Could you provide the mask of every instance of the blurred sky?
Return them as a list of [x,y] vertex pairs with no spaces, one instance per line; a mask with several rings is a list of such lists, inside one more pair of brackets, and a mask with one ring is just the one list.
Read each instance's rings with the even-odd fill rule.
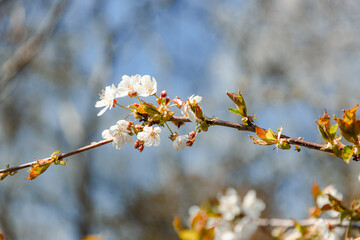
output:
[[[24,120],[14,139],[7,141],[6,129],[12,124],[2,119],[1,150],[1,164],[18,164],[49,156],[55,150],[66,152],[101,139],[101,132],[128,114],[117,108],[107,112],[101,117],[96,117],[98,110],[94,106],[102,89],[111,84],[118,84],[122,75],[147,74],[154,76],[158,83],[158,92],[165,89],[171,98],[178,96],[184,100],[193,94],[204,97],[201,105],[206,115],[240,123],[239,118],[227,111],[234,106],[224,92],[242,90],[250,113],[256,113],[258,125],[275,131],[283,125],[285,134],[321,143],[315,122],[326,107],[331,114],[341,115],[340,109],[354,107],[359,98],[358,67],[360,56],[359,32],[357,28],[359,8],[354,9],[347,5],[337,10],[334,1],[321,4],[297,1],[236,1],[144,0],[132,1],[114,0],[109,1],[70,1],[56,29],[32,63],[23,70],[7,88],[2,104],[3,114],[7,105],[16,104]],[[293,150],[276,152],[270,147],[254,146],[247,133],[218,127],[211,127],[207,133],[201,133],[192,147],[180,152],[173,151],[167,129],[163,129],[160,146],[147,148],[140,154],[130,146],[117,151],[110,145],[84,153],[79,161],[77,156],[69,157],[68,166],[52,167],[35,181],[24,180],[26,175],[23,170],[1,183],[0,191],[7,194],[14,189],[8,198],[15,199],[9,206],[12,223],[19,239],[29,231],[35,239],[78,239],[82,235],[74,224],[82,213],[74,189],[78,170],[88,164],[91,177],[87,184],[94,210],[93,216],[110,216],[127,213],[126,205],[135,194],[173,191],[178,188],[185,194],[181,207],[182,213],[173,212],[168,215],[183,214],[188,207],[228,186],[234,187],[245,193],[250,189],[256,189],[268,205],[266,217],[304,218],[308,216],[307,209],[312,206],[311,185],[317,181],[321,187],[334,183],[347,196],[359,195],[357,175],[360,169],[354,162],[347,166],[337,158],[303,149],[299,154]],[[34,33],[55,1],[45,2],[18,1],[18,7],[24,9],[28,36]],[[99,219],[92,223],[91,233],[101,234],[107,239],[117,239],[116,232]],[[186,177],[199,177],[199,199],[191,199],[188,181],[174,180],[179,171]],[[10,42],[3,38],[0,47],[2,63],[11,55]],[[9,16],[5,16],[1,25],[2,31],[10,30]],[[40,233],[32,228],[34,224],[47,227],[47,231]],[[187,134],[194,126],[186,126],[179,129],[179,134]],[[327,11],[334,11],[337,19],[325,18]],[[131,104],[132,99],[120,99],[123,105]],[[123,234],[137,232],[131,228],[126,228]],[[12,95],[16,95],[16,102],[12,101]]]

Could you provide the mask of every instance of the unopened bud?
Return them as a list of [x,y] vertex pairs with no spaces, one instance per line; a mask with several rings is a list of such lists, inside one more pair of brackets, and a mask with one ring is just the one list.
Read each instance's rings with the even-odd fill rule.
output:
[[137,96],[137,92],[132,92],[134,93],[128,93],[128,96],[132,98],[132,97]]
[[144,148],[144,145],[142,143],[138,148],[139,152],[142,152]]
[[140,144],[139,140],[137,140],[134,145],[134,147],[135,149],[139,148]]
[[167,95],[167,94],[166,90],[163,90],[160,94],[160,98],[162,99],[168,96]]
[[187,146],[190,147],[192,146],[195,140],[194,137],[193,139],[189,139],[186,143]]
[[188,134],[189,138],[193,139],[194,137],[195,139],[196,133],[197,132],[193,131]]
[[178,104],[176,105],[180,108],[181,107],[183,103],[181,99],[177,97],[177,98],[173,100],[175,104]]
[[165,102],[166,105],[169,104],[170,100],[170,98],[168,97],[166,97]]
[[115,107],[115,105],[117,102],[117,100],[115,99],[113,99],[113,103],[112,107]]

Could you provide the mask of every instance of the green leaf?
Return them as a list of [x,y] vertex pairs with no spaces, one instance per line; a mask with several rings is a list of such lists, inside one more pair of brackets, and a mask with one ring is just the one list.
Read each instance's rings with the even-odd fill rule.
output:
[[144,110],[147,113],[151,115],[160,114],[160,113],[156,107],[156,106],[150,103],[144,102],[143,103],[142,101],[141,106]]
[[243,117],[243,116],[240,110],[231,108],[229,108],[229,111],[237,115],[239,115]]
[[346,211],[342,212],[341,211],[340,218],[340,224],[342,224],[343,220],[348,217],[350,217],[349,213]]
[[337,131],[338,125],[339,124],[337,124],[333,125],[330,129],[330,134],[332,139],[335,138],[335,135]]
[[344,147],[342,151],[342,159],[347,163],[349,163],[350,160],[353,155],[353,146],[348,146],[348,145]]
[[285,142],[284,142],[280,144],[279,143],[279,147],[284,150],[286,150],[291,149],[291,145],[289,143]]
[[227,91],[227,94],[232,101],[236,104],[241,114],[241,116],[246,117],[247,115],[247,111],[245,101],[242,95],[240,89],[238,94],[232,93],[228,93]]
[[247,110],[244,98],[243,97],[240,90],[239,90],[238,94],[238,98],[240,102],[240,106],[238,106],[240,110],[241,111],[242,111],[244,117],[247,116]]
[[306,226],[302,226],[297,222],[294,220],[292,221],[294,221],[294,225],[295,227],[301,234],[303,236],[305,235],[307,230]]
[[323,139],[327,142],[331,141],[330,140],[326,131],[325,131],[323,126],[322,125],[318,125],[318,128],[321,135]]
[[277,139],[275,135],[272,131],[273,130],[269,129],[268,130],[266,134],[266,139],[272,141],[276,141]]

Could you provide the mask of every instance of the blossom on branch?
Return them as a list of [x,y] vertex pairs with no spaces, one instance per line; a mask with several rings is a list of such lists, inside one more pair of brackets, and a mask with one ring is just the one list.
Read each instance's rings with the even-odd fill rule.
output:
[[232,220],[238,215],[241,213],[240,203],[240,199],[235,189],[229,187],[226,191],[225,195],[219,195],[218,198],[219,202],[218,211],[222,214],[222,218],[227,221],[231,221]]
[[141,77],[139,86],[137,87],[137,91],[139,96],[146,97],[155,94],[157,90],[157,83],[154,77],[151,82],[151,76],[147,75],[145,75]]
[[176,151],[183,150],[187,147],[187,142],[189,138],[188,135],[184,135],[180,136],[177,136],[173,142],[173,147]]
[[127,95],[132,97],[132,96],[136,95],[137,92],[140,88],[140,82],[141,76],[138,74],[137,74],[134,76],[128,77],[130,76],[124,75],[122,76],[122,80],[118,85],[118,90],[121,98],[122,97],[127,96]]
[[318,219],[314,226],[317,230],[317,231],[320,235],[321,239],[334,240],[338,240],[343,239],[343,237],[345,230],[341,228],[334,228],[330,226],[329,225],[329,224],[322,219]]
[[119,120],[116,125],[111,126],[110,129],[107,129],[102,132],[102,136],[103,138],[108,140],[112,139],[113,141],[112,143],[115,148],[118,149],[122,148],[125,144],[126,141],[129,144],[133,144],[134,140],[132,136],[130,134],[128,130],[128,129],[130,122],[125,120]]
[[159,127],[151,127],[145,126],[142,132],[138,133],[137,137],[140,141],[144,141],[144,145],[148,147],[154,144],[154,146],[158,146],[160,143],[160,138],[159,133],[161,132],[161,128]]
[[191,107],[194,106],[199,103],[202,99],[202,97],[197,95],[192,95],[188,100],[187,102],[183,103],[182,102],[181,110],[182,114],[188,117],[192,122],[196,122],[197,118],[194,112]]
[[261,200],[257,198],[256,197],[256,193],[254,190],[250,190],[245,196],[242,205],[242,210],[245,214],[246,215],[252,218],[258,218],[263,210],[265,209],[265,203]]
[[[330,185],[328,186],[321,191],[322,195],[319,195],[316,200],[316,202],[319,208],[321,208],[326,205],[330,203],[328,194],[329,194],[341,201],[343,197],[343,195],[339,192],[337,190],[333,185]],[[339,216],[339,212],[332,210],[328,211],[327,210],[327,214],[332,217],[337,217]]]
[[101,100],[96,102],[95,107],[100,108],[100,107],[104,107],[97,115],[97,116],[101,116],[108,108],[112,108],[116,102],[116,98],[120,97],[121,95],[118,90],[114,85],[110,85],[112,86],[107,86],[100,96],[100,98]]

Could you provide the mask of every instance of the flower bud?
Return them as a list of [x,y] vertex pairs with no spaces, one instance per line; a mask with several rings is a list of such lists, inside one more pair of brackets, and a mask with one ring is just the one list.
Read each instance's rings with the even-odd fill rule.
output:
[[197,132],[193,131],[188,134],[189,138],[193,139],[194,137],[195,139],[196,133]]
[[173,100],[176,105],[180,108],[183,104],[182,100],[181,99],[177,97],[177,98]]
[[140,142],[141,141],[137,140],[134,145],[135,150],[136,149],[139,148],[140,144]]
[[144,148],[144,145],[142,143],[138,148],[139,152],[142,152]]
[[186,143],[187,146],[191,147],[193,144],[195,140],[195,138],[191,138],[193,139],[189,139]]
[[168,97],[166,97],[165,102],[166,105],[169,104],[170,100],[170,98]]
[[160,95],[161,100],[162,99],[166,97],[167,97],[167,93],[166,90],[163,90]]
[[111,107],[115,107],[115,105],[117,102],[117,100],[115,99],[113,99],[113,106]]

